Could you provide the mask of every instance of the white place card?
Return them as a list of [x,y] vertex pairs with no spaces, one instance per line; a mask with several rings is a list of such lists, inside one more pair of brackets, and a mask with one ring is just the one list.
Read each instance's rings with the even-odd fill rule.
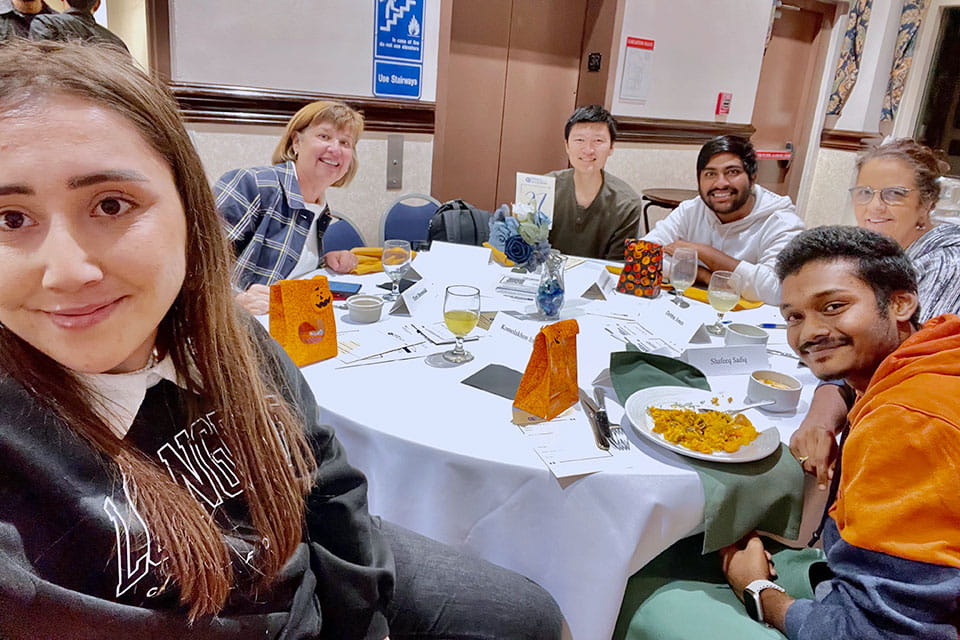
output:
[[611,296],[618,282],[618,278],[605,269],[601,269],[598,273],[597,279],[579,296],[586,299],[606,300]]
[[389,315],[408,316],[412,316],[417,308],[421,306],[428,292],[427,283],[421,280],[406,289],[390,309]]
[[502,336],[507,336],[515,340],[520,341],[528,345],[532,345],[542,326],[538,323],[531,322],[518,319],[506,313],[497,313],[490,330],[491,334]]
[[613,450],[602,450],[597,447],[589,421],[580,406],[577,405],[552,420],[526,424],[518,427],[529,444],[556,478],[565,478],[597,472],[609,467],[614,460]]
[[737,345],[735,346],[697,346],[686,349],[681,356],[685,362],[700,369],[705,375],[732,375],[748,373],[761,369],[768,369],[770,365],[765,345]]
[[691,341],[704,323],[715,316],[710,308],[706,307],[702,310],[692,305],[684,309],[665,300],[662,304],[652,305],[641,314],[640,322],[657,336],[668,343],[678,352],[682,352]]
[[550,227],[552,228],[554,205],[555,177],[517,172],[516,180],[515,204],[522,205],[529,207],[531,211],[538,211],[550,218]]

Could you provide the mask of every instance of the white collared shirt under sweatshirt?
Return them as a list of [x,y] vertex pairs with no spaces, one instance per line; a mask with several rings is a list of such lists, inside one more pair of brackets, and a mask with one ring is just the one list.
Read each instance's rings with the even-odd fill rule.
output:
[[767,304],[778,305],[780,301],[780,284],[774,270],[776,258],[792,237],[805,229],[803,221],[796,215],[794,206],[789,197],[776,194],[758,185],[754,185],[755,203],[750,213],[742,219],[723,224],[699,196],[683,202],[642,239],[664,245],[683,240],[711,246],[740,261],[735,270],[744,280],[742,296],[750,300],[759,300]]

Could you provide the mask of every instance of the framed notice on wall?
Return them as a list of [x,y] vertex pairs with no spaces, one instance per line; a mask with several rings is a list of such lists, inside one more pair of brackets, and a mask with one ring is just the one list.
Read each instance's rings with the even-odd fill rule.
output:
[[627,36],[625,40],[624,49],[624,60],[620,85],[620,100],[644,104],[649,97],[652,72],[652,58],[655,44],[654,40]]

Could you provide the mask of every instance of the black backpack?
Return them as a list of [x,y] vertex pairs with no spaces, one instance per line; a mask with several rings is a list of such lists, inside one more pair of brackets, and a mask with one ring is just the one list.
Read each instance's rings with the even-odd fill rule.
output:
[[457,199],[443,203],[432,217],[428,227],[428,238],[430,242],[436,240],[460,244],[466,244],[480,246],[489,239],[489,221],[491,213],[477,208],[461,200]]

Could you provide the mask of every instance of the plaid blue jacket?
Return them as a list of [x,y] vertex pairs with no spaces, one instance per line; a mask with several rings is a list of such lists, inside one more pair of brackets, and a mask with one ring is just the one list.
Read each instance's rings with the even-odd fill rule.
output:
[[[214,186],[217,208],[225,220],[228,236],[237,257],[234,269],[234,285],[243,291],[253,284],[269,285],[288,276],[299,261],[315,213],[305,207],[292,161],[277,165],[233,170],[223,175]],[[332,217],[327,206],[318,222],[318,239],[322,248],[322,236]]]

